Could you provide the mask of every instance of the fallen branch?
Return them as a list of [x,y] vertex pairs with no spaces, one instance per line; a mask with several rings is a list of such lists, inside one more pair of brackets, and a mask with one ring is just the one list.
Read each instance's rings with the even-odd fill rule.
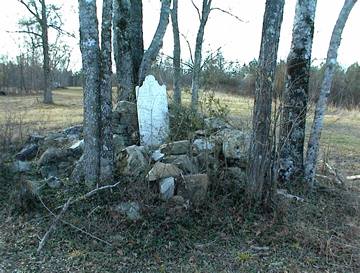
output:
[[[112,185],[107,185],[99,188],[95,188],[95,189],[77,198],[70,203],[70,205],[71,205],[79,201],[84,200],[88,198],[89,198],[97,193],[97,192],[108,189],[111,189],[119,185],[121,183],[119,182],[116,183]],[[59,209],[63,206],[58,206],[60,207],[56,207],[56,209]]]
[[352,176],[347,176],[346,179],[351,181],[354,180],[360,180],[360,175],[354,175]]
[[304,199],[300,197],[287,193],[287,190],[283,189],[278,189],[277,192],[277,194],[283,196],[284,198],[291,199],[301,202],[304,202]]
[[[62,223],[66,224],[75,229],[83,233],[92,238],[108,245],[111,246],[111,243],[100,238],[78,227],[74,225],[69,222],[66,221],[59,218],[59,219]],[[55,217],[56,217],[55,213],[48,208],[45,204],[40,196],[38,196],[39,199],[41,203],[48,212]],[[71,204],[71,201],[70,201],[68,206],[72,205]]]
[[55,230],[56,226],[59,221],[63,216],[67,210],[70,204],[72,198],[70,197],[67,202],[63,205],[61,212],[58,214],[48,230],[45,234],[41,240],[37,249],[38,254],[41,251],[49,237],[52,231],[53,232]]

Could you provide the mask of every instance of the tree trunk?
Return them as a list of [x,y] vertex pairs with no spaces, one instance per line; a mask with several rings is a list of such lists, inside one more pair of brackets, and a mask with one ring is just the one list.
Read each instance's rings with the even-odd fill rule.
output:
[[200,82],[201,64],[202,60],[202,46],[204,37],[205,27],[211,10],[211,6],[212,0],[203,0],[202,8],[202,12],[200,20],[200,25],[197,33],[195,49],[193,69],[192,76],[192,82],[191,91],[192,95],[191,102],[191,106],[194,111],[197,111],[198,105],[199,92]]
[[181,97],[180,80],[181,70],[180,66],[181,58],[181,50],[180,39],[178,21],[178,0],[173,0],[173,6],[172,10],[171,15],[173,34],[174,43],[173,58],[173,67],[174,73],[173,82],[174,100],[177,105],[181,105]]
[[349,15],[357,0],[345,0],[344,4],[338,18],[333,30],[327,55],[324,77],[322,83],[319,97],[317,103],[310,136],[308,144],[305,166],[305,178],[310,188],[313,187],[316,168],[316,163],[319,150],[319,143],[323,126],[324,118],[328,96],[329,96],[336,65],[338,48],[340,47],[342,33]]
[[141,86],[150,69],[152,64],[155,60],[162,46],[163,38],[165,34],[167,26],[169,22],[169,16],[170,10],[171,0],[162,0],[162,2],[159,22],[155,33],[151,43],[149,47],[144,54],[139,70],[139,75],[138,86]]
[[134,68],[133,55],[133,51],[132,47],[136,47],[137,45],[131,43],[132,30],[131,25],[131,5],[130,1],[126,0],[114,0],[114,16],[113,20],[114,37],[113,41],[114,45],[114,57],[116,65],[116,73],[118,85],[118,101],[124,100],[131,101],[135,100],[135,96],[134,92],[135,88],[134,70],[137,70]]
[[298,184],[303,181],[304,173],[303,157],[304,153],[305,128],[308,98],[309,81],[312,45],[314,30],[314,22],[317,0],[298,0],[296,7],[291,49],[288,58],[287,65],[286,88],[283,95],[282,104],[280,135],[279,150],[279,163],[278,178],[279,182],[293,185]]
[[44,84],[44,101],[42,101],[46,104],[52,104],[53,102],[51,86],[51,82],[50,73],[51,73],[50,66],[49,44],[48,37],[48,31],[47,12],[45,0],[41,0],[41,26],[42,30],[41,34],[42,38],[43,56],[43,62]]
[[131,18],[130,29],[131,48],[132,52],[133,70],[133,90],[137,84],[139,80],[139,71],[140,67],[143,57],[144,53],[143,36],[143,28],[142,23],[143,25],[142,0],[131,0],[131,7],[130,14]]
[[111,79],[112,71],[111,69],[112,65],[111,54],[112,50],[111,37],[112,19],[113,5],[112,7],[113,0],[104,0],[103,3],[102,22],[101,33],[101,74],[100,93],[101,115],[101,120],[100,139],[101,143],[100,148],[100,180],[101,184],[113,181],[114,159],[112,124],[112,83]]
[[80,41],[80,47],[82,55],[82,63],[84,74],[84,139],[85,143],[84,154],[84,164],[85,182],[90,188],[97,184],[100,172],[100,145],[99,141],[100,121],[100,105],[99,86],[100,64],[100,54],[98,32],[98,24],[96,10],[96,0],[79,0]]
[[271,126],[271,111],[273,95],[273,85],[275,74],[280,33],[283,16],[284,0],[267,0],[263,22],[263,29],[260,53],[259,59],[258,74],[256,81],[255,98],[253,117],[253,129],[249,154],[250,156],[250,167],[248,173],[247,195],[250,203],[268,205],[271,199],[273,188],[273,184],[271,172],[271,136],[270,132]]

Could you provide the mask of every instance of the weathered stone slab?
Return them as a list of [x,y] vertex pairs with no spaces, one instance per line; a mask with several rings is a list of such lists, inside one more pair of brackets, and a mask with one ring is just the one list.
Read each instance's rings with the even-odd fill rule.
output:
[[168,105],[166,89],[165,85],[160,86],[154,76],[150,75],[146,77],[142,86],[136,88],[137,104],[137,109],[139,125],[140,139],[141,146],[158,146],[165,142],[169,134],[169,128]]

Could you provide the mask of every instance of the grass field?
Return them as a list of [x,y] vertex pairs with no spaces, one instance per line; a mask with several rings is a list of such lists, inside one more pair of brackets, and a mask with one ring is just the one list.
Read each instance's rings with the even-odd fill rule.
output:
[[[36,250],[39,241],[55,218],[48,211],[62,205],[68,198],[85,194],[88,190],[79,184],[67,185],[64,190],[46,188],[41,194],[42,201],[33,212],[18,215],[12,211],[13,192],[20,178],[8,173],[0,176],[0,273],[16,272],[27,273],[111,273],[116,272],[133,273],[137,272],[162,273],[184,272],[195,273],[252,273],[263,272],[276,273],[331,272],[360,273],[360,208],[359,185],[355,183],[347,190],[337,188],[332,185],[327,190],[316,192],[306,197],[305,202],[281,201],[272,214],[260,214],[244,209],[243,193],[224,193],[212,191],[209,195],[209,202],[200,208],[186,211],[179,215],[168,210],[165,202],[156,202],[143,205],[143,218],[138,222],[129,222],[122,218],[113,218],[108,207],[130,198],[127,190],[137,183],[123,181],[117,188],[72,205],[63,218],[69,224],[61,223],[46,244],[42,253],[38,254]],[[79,87],[54,91],[54,105],[41,104],[41,96],[13,97],[0,97],[0,128],[14,127],[13,134],[24,135],[30,132],[44,133],[82,122],[82,91]],[[326,116],[321,155],[327,158],[332,165],[347,175],[360,174],[360,112],[330,108]],[[231,121],[248,129],[251,123],[252,99],[226,94],[215,94],[221,101],[229,106]],[[149,191],[139,192],[137,201],[148,198]],[[189,94],[184,94],[184,104],[189,103]]]
[[[64,128],[74,124],[78,124],[82,122],[82,88],[69,88],[69,89],[54,90],[54,105],[43,105],[41,95],[25,96],[26,97],[11,96],[6,96],[0,97],[0,124],[4,124],[8,121],[15,121],[15,123],[20,124],[25,135],[28,132],[38,132],[54,130]],[[349,111],[330,107],[327,112],[325,119],[325,126],[322,136],[322,155],[325,153],[329,158],[342,167],[347,174],[354,174],[360,171],[360,111],[354,110]],[[230,115],[237,124],[240,119],[242,126],[250,127],[251,122],[251,118],[253,103],[252,99],[230,94],[217,93],[216,97],[220,99],[221,103],[227,105],[230,111]],[[185,104],[189,104],[190,96],[188,93],[183,93],[183,100]],[[310,113],[308,120],[308,128],[312,121],[312,113]]]

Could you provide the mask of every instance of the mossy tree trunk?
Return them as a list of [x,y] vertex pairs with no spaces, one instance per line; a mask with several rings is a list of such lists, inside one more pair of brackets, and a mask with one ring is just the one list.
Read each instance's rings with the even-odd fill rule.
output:
[[279,148],[279,165],[278,176],[279,182],[292,186],[303,182],[304,172],[303,158],[304,154],[304,149],[305,131],[308,97],[311,57],[314,28],[314,23],[317,0],[298,0],[297,2],[294,21],[291,47],[287,62],[286,87],[282,97],[282,106]]
[[271,170],[271,137],[271,113],[273,94],[273,90],[280,33],[283,16],[284,0],[267,0],[264,14],[262,36],[258,68],[258,75],[256,80],[255,99],[253,117],[253,129],[249,154],[250,154],[250,167],[248,171],[248,177],[246,190],[248,199],[251,205],[259,205],[268,206],[271,198],[273,188]]

